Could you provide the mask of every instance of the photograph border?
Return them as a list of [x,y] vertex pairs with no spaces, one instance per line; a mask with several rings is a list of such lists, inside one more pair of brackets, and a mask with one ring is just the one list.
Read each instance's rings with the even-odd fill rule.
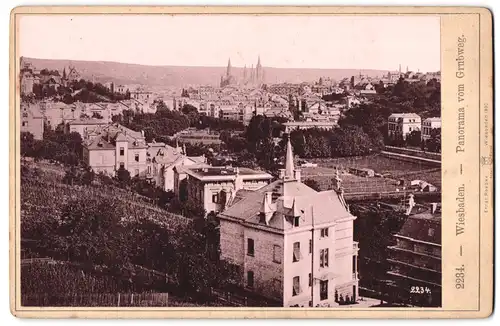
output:
[[[10,125],[9,167],[10,195],[9,201],[10,215],[9,241],[10,245],[10,294],[11,312],[14,316],[33,318],[39,317],[48,318],[81,317],[90,318],[293,318],[478,318],[490,316],[493,309],[493,147],[493,86],[492,15],[488,9],[475,7],[287,7],[282,6],[266,7],[256,7],[214,6],[210,7],[150,6],[23,6],[12,9],[10,25]],[[479,187],[478,198],[467,197],[467,212],[478,212],[478,232],[470,231],[462,242],[478,243],[480,252],[476,252],[478,265],[469,267],[470,278],[476,278],[477,285],[471,281],[469,287],[477,286],[477,294],[457,296],[453,282],[453,274],[450,284],[443,282],[443,303],[442,308],[246,308],[79,308],[20,307],[20,274],[18,268],[20,264],[20,207],[19,195],[20,165],[19,101],[20,87],[18,77],[19,16],[32,14],[62,14],[69,15],[102,14],[205,14],[288,15],[436,15],[448,17],[441,21],[441,71],[454,64],[452,52],[443,61],[443,42],[457,37],[451,29],[458,26],[471,32],[477,30],[478,53],[476,53],[478,82],[466,77],[463,82],[479,90],[473,93],[479,103],[479,114],[469,121],[477,120],[478,125],[473,129],[467,125],[465,130],[475,139],[476,128],[478,133],[478,152],[471,150],[459,159],[466,165],[473,161],[478,170],[466,169],[468,178],[476,180]],[[443,224],[443,243],[442,252],[443,260],[457,260],[456,247],[451,248],[450,243],[456,244],[456,239],[445,237],[445,233],[455,231]],[[442,109],[454,104],[447,94],[456,91],[456,86],[444,72],[442,86]],[[443,159],[442,172],[442,188],[450,180],[457,177],[457,172],[445,164]],[[462,15],[476,16],[480,26],[460,25]],[[445,155],[446,138],[456,138],[457,130],[443,128],[443,157]],[[480,289],[480,283],[492,285],[490,291]],[[455,198],[442,197],[443,202],[454,202]],[[443,212],[444,218],[451,218],[446,212],[454,212],[453,208]],[[477,302],[477,308],[470,309],[472,300]],[[453,296],[444,302],[445,294]],[[445,267],[443,262],[443,281],[445,280]],[[474,59],[470,58],[468,63],[472,66]],[[452,28],[443,29],[443,23]],[[468,219],[473,220],[476,216],[470,215]],[[462,164],[460,164],[460,175],[462,175]],[[467,103],[474,107],[477,103]],[[450,153],[450,161],[455,159]],[[472,50],[466,56],[473,55]]]

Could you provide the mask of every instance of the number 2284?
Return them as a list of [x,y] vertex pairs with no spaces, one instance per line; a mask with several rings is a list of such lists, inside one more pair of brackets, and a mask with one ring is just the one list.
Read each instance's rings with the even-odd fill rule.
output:
[[465,287],[465,270],[464,266],[460,266],[462,267],[455,268],[455,285],[456,289],[464,289]]

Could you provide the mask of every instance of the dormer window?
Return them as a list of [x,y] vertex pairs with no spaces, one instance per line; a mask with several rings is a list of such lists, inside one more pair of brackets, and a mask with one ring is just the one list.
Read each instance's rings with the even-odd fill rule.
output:
[[266,223],[265,214],[261,212],[262,213],[260,213],[257,215],[259,219],[259,223]]

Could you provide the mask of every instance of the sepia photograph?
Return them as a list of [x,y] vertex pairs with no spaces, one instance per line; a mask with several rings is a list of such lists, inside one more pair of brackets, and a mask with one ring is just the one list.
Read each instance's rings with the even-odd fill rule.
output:
[[[484,14],[469,14],[453,22],[451,16],[419,13],[314,15],[310,14],[190,13],[179,13],[22,13],[16,19],[14,70],[16,123],[18,207],[14,233],[18,239],[15,250],[16,307],[31,309],[114,309],[126,308],[201,309],[297,309],[303,311],[401,311],[452,308],[483,312],[480,276],[488,245],[481,251],[481,236],[488,227],[489,199],[492,157],[481,146],[491,146],[482,133],[491,124],[488,93],[482,93],[480,69],[472,64],[484,56],[471,53],[481,45],[479,36],[470,32]],[[476,299],[474,310],[451,301],[452,297]],[[486,199],[476,219],[473,211]],[[443,27],[454,36],[443,39]],[[442,232],[442,209],[447,218]]]
[[27,15],[20,18],[19,59],[20,110],[21,306],[119,307],[441,307],[441,123],[440,18],[436,16],[335,16],[171,15]]

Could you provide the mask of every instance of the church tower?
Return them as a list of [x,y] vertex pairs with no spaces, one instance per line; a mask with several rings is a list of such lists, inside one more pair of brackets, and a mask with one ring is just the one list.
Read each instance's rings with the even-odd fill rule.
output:
[[258,57],[258,60],[256,68],[256,81],[257,83],[261,83],[262,79],[262,68],[260,58],[260,54]]
[[230,59],[229,57],[228,62],[226,74],[227,77],[231,76],[231,68],[232,70],[231,63]]

